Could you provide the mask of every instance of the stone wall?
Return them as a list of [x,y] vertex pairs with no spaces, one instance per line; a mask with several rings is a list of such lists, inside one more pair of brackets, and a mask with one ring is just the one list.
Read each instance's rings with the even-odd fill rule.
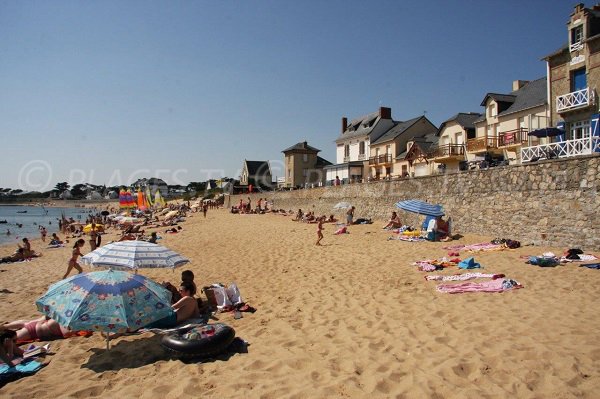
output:
[[[355,217],[372,218],[379,221],[387,220],[397,201],[408,199],[418,199],[443,205],[447,216],[452,216],[454,233],[471,233],[497,237],[516,239],[524,243],[564,247],[578,247],[588,250],[600,250],[600,222],[598,215],[600,204],[597,191],[600,184],[600,156],[589,156],[562,160],[551,160],[526,165],[498,167],[487,170],[476,170],[436,176],[431,176],[394,181],[384,181],[301,190],[251,194],[254,207],[259,197],[273,201],[276,208],[296,211],[299,207],[305,211],[312,210],[317,214],[336,214],[342,218],[342,212],[332,210],[334,205],[341,201],[348,201],[356,207]],[[399,215],[404,223],[419,226],[424,218],[399,210]],[[231,205],[238,203],[240,198],[246,200],[248,195],[231,196]]]

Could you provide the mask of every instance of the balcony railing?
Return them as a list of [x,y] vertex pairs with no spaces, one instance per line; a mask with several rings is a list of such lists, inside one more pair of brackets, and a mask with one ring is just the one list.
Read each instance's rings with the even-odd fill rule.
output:
[[384,155],[380,155],[374,156],[369,158],[369,165],[376,165],[381,164],[392,163],[392,154],[382,154]]
[[566,94],[561,96],[557,96],[556,101],[556,107],[558,112],[562,112],[578,108],[585,107],[595,104],[595,92],[588,87],[587,88]]
[[583,44],[580,40],[579,42],[574,43],[570,45],[570,52],[578,51],[583,49]]
[[464,157],[465,153],[464,144],[447,144],[446,145],[442,145],[436,148],[430,153],[429,157],[434,158],[443,158],[460,157],[458,158]]
[[600,139],[597,137],[589,137],[587,138],[570,140],[542,145],[521,148],[521,161],[526,162],[557,158],[563,158],[581,155],[589,155],[600,149]]
[[528,136],[529,130],[524,128],[520,128],[518,129],[512,130],[500,133],[498,137],[498,147],[504,147],[522,145],[528,143]]
[[359,154],[358,157],[359,162],[361,160],[365,160],[366,158],[366,154]]
[[472,152],[477,152],[486,151],[491,148],[492,149],[498,148],[498,136],[488,136],[472,139],[467,140],[467,151]]

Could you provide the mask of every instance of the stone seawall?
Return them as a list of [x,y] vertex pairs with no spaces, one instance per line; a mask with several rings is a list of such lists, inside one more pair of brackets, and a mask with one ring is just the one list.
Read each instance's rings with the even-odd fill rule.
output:
[[[527,165],[500,167],[484,170],[465,171],[460,173],[425,177],[394,181],[384,181],[291,191],[250,194],[254,206],[259,198],[267,198],[274,203],[274,207],[294,211],[301,207],[305,211],[312,210],[317,214],[337,214],[331,208],[340,201],[348,201],[356,207],[355,217],[372,218],[379,221],[387,220],[397,201],[408,199],[418,199],[443,205],[447,216],[452,216],[454,233],[471,233],[497,237],[516,239],[524,243],[564,247],[578,247],[588,250],[600,250],[600,222],[598,215],[600,204],[597,191],[600,184],[600,156],[590,156],[570,159],[546,161]],[[424,218],[399,210],[399,215],[403,223],[418,226]],[[246,200],[248,195],[231,195],[231,204],[237,204],[240,198]],[[337,217],[343,217],[338,210]]]

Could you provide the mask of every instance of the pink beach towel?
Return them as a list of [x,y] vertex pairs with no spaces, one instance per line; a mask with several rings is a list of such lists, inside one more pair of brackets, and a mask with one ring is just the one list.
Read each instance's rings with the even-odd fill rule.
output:
[[427,280],[444,281],[461,281],[473,279],[478,278],[489,278],[496,279],[505,277],[505,274],[489,274],[474,272],[476,273],[469,273],[450,275],[446,276],[436,275],[428,275],[423,277]]
[[449,293],[482,292],[503,292],[511,289],[522,288],[522,285],[513,280],[507,279],[497,279],[480,283],[468,282],[457,284],[442,284],[437,286],[436,289],[440,292]]

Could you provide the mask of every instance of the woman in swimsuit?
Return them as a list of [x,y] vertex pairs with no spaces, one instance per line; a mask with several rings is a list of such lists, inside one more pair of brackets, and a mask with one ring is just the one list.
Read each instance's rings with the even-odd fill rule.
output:
[[73,247],[72,256],[68,263],[68,268],[63,278],[64,279],[68,276],[72,269],[75,268],[80,273],[84,272],[83,271],[81,267],[77,262],[79,256],[82,256],[80,249],[85,244],[85,240],[83,239],[78,239]]
[[3,327],[7,329],[16,330],[16,338],[21,341],[38,340],[47,340],[67,338],[75,334],[73,332],[59,325],[55,320],[42,316],[41,318],[29,321],[20,320],[5,324]]
[[21,363],[24,352],[17,344],[17,335],[15,331],[8,329],[0,331],[0,360],[10,367],[13,367],[18,364]]

